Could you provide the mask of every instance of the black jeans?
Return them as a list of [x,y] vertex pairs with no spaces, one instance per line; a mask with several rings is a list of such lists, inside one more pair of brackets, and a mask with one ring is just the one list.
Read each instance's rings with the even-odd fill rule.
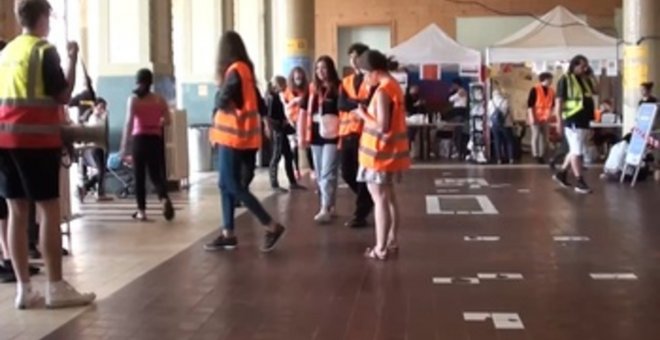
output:
[[284,157],[286,174],[290,184],[293,185],[297,184],[294,172],[293,159],[293,155],[289,143],[287,135],[281,131],[272,131],[272,141],[273,151],[270,163],[270,180],[272,188],[279,188],[278,175],[279,163],[283,155]]
[[[514,160],[514,140],[513,131],[511,127],[499,126],[493,126],[492,130],[494,139],[494,146],[495,160],[502,162],[507,159],[510,162]],[[504,150],[506,154],[506,157],[503,157],[502,150]]]
[[342,178],[348,185],[353,192],[357,195],[356,200],[356,209],[354,213],[354,218],[359,221],[362,221],[366,219],[370,213],[373,207],[373,202],[368,190],[366,183],[357,182],[357,174],[359,166],[358,158],[360,139],[360,135],[356,134],[352,134],[342,138],[342,141],[340,155]]
[[135,179],[137,204],[139,210],[146,210],[146,174],[148,169],[150,179],[157,191],[159,199],[170,200],[166,189],[164,149],[164,142],[162,137],[154,135],[138,135],[133,137],[133,163]]
[[83,186],[86,191],[88,191],[96,187],[97,193],[99,197],[105,195],[105,188],[104,184],[106,168],[105,155],[105,151],[99,147],[94,149],[86,150],[84,154],[85,162],[90,163],[95,167],[97,171],[95,175],[90,178],[85,178]]

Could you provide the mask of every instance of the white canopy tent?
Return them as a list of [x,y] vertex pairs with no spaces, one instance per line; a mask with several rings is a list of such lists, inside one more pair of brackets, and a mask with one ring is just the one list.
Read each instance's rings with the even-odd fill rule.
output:
[[552,10],[519,31],[497,43],[487,50],[487,64],[526,62],[561,61],[569,60],[574,56],[580,54],[591,60],[601,60],[616,61],[618,57],[618,44],[617,39],[604,34],[588,26],[586,22],[562,6],[558,6]]
[[481,65],[481,52],[462,46],[443,32],[436,24],[431,24],[409,39],[393,48],[389,51],[389,55],[393,56],[397,61],[403,65],[444,64],[450,64],[467,65],[475,67]]

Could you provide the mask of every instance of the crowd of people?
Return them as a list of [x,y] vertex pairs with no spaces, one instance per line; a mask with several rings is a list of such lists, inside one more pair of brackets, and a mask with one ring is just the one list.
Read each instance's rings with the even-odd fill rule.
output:
[[[261,251],[270,253],[279,243],[287,229],[266,211],[248,187],[254,173],[256,152],[262,146],[262,131],[272,141],[271,184],[274,190],[284,193],[277,179],[278,162],[284,157],[290,190],[306,190],[298,181],[302,178],[300,156],[306,157],[318,193],[319,209],[313,220],[323,225],[336,219],[339,169],[344,180],[356,195],[355,210],[346,225],[355,229],[367,226],[367,217],[374,210],[376,242],[364,252],[367,258],[383,260],[397,250],[398,209],[394,185],[410,165],[409,144],[405,121],[405,99],[399,84],[389,73],[398,65],[381,53],[362,44],[354,44],[348,51],[354,73],[340,80],[334,60],[324,55],[316,61],[310,83],[304,69],[292,69],[288,82],[282,77],[276,77],[269,88],[267,105],[257,88],[253,65],[241,37],[236,32],[228,31],[220,38],[216,73],[218,84],[210,141],[216,147],[223,220],[220,235],[204,247],[209,251],[235,248],[238,244],[235,228],[235,210],[239,202],[257,217],[266,230]],[[107,126],[107,102],[95,94],[88,76],[85,91],[72,99],[78,59],[78,44],[68,43],[68,67],[63,71],[56,48],[46,41],[52,9],[47,0],[21,0],[16,7],[23,33],[7,44],[0,57],[0,122],[3,126],[0,136],[0,196],[6,200],[6,209],[0,209],[0,219],[4,219],[1,241],[3,258],[2,273],[12,273],[17,285],[15,308],[24,309],[40,307],[59,308],[87,305],[96,299],[95,293],[80,293],[63,279],[60,222],[59,180],[62,152],[61,125],[68,123],[63,107],[67,105],[76,106],[81,114],[78,123],[93,126]],[[168,105],[162,97],[152,91],[153,73],[143,68],[137,72],[135,89],[128,100],[124,131],[118,156],[125,162],[131,162],[135,172],[137,210],[132,217],[139,221],[146,221],[146,175],[147,171],[162,203],[165,220],[172,220],[175,214],[165,183],[163,130],[171,121]],[[103,188],[106,150],[99,145],[90,145],[81,155],[81,184],[77,194],[82,201],[90,191],[95,191],[97,200],[108,200]],[[40,226],[39,241],[46,269],[46,289],[43,295],[32,286],[30,276],[39,270],[29,266],[27,230],[31,218]],[[91,178],[85,165],[90,165],[97,170]],[[35,205],[35,217],[28,216],[31,203]]]

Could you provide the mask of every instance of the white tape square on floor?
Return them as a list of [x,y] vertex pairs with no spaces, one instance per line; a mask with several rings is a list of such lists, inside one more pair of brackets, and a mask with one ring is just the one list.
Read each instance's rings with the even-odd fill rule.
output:
[[636,280],[639,278],[633,273],[591,273],[590,276],[593,280],[614,280],[629,281]]
[[589,242],[591,238],[584,236],[554,236],[553,238],[555,242]]
[[520,317],[517,313],[496,313],[474,312],[467,312],[463,314],[464,321],[469,322],[485,322],[490,318],[496,330],[521,330],[525,329],[522,321]]
[[496,242],[500,241],[500,237],[498,236],[464,236],[464,241],[469,242]]
[[[485,195],[426,195],[426,211],[428,215],[452,215],[456,214],[465,215],[469,214],[472,215],[495,215],[499,213],[490,199]],[[479,210],[473,210],[468,212],[462,211],[458,211],[444,210],[441,205],[440,200],[476,200],[479,206]]]

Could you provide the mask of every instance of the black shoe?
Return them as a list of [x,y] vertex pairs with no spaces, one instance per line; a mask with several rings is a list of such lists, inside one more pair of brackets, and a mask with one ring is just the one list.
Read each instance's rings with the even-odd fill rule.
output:
[[213,241],[204,245],[204,249],[207,251],[233,250],[238,246],[238,242],[236,237],[225,237],[224,235],[220,235]]
[[577,184],[574,189],[576,193],[583,194],[588,194],[592,193],[592,191],[589,187],[584,180],[579,180]]
[[350,228],[357,229],[364,228],[368,226],[368,224],[366,220],[362,219],[355,219],[355,218],[350,220],[345,223],[345,226]]
[[0,265],[0,283],[13,283],[17,281],[14,273],[12,268],[5,266]]
[[235,208],[240,208],[244,206],[242,202],[237,200],[236,199],[234,206],[235,204]]
[[537,157],[536,159],[537,163],[542,165],[545,164],[545,161],[543,157]]
[[293,190],[297,190],[302,191],[307,190],[307,187],[304,186],[296,183],[295,184],[291,184],[289,188],[293,191]]
[[561,187],[566,188],[568,188],[572,185],[568,182],[567,177],[567,173],[565,172],[558,172],[553,176],[553,180],[558,183]]
[[266,253],[274,250],[279,241],[280,241],[285,233],[286,229],[283,225],[278,224],[275,231],[267,231],[264,240],[264,244],[260,251]]
[[164,204],[163,213],[164,218],[168,221],[170,221],[174,219],[175,215],[175,211],[172,203],[171,200],[167,199]]
[[29,258],[34,260],[38,260],[42,258],[42,255],[39,250],[35,247],[30,247],[29,252]]
[[285,189],[278,186],[271,188],[274,193],[279,194],[284,194],[289,192],[289,191]]

